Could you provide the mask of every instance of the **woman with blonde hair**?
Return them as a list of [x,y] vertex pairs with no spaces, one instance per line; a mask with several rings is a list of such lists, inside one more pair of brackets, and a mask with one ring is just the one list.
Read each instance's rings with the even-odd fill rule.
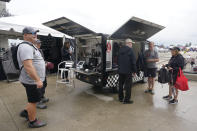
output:
[[[167,67],[170,73],[171,79],[169,83],[169,95],[163,97],[163,99],[168,100],[169,100],[169,104],[177,104],[178,102],[178,89],[174,87],[177,77],[180,67],[182,70],[184,66],[184,60],[183,56],[179,53],[180,51],[181,50],[177,47],[174,47],[170,49],[171,51],[172,56],[168,63],[169,64],[167,64],[163,66]],[[173,94],[174,98],[172,96]]]

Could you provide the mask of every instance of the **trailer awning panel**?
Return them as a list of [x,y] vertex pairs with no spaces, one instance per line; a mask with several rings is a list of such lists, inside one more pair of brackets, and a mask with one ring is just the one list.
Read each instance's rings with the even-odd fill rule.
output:
[[63,17],[56,19],[42,24],[44,24],[44,25],[56,30],[66,34],[70,36],[74,36],[72,37],[79,35],[90,34],[94,34],[95,32],[75,22],[65,17]]
[[135,17],[133,17],[123,25],[116,31],[110,36],[113,39],[123,39],[130,38],[134,40],[145,40],[149,38],[158,32],[165,28],[165,27],[162,26],[145,20]]

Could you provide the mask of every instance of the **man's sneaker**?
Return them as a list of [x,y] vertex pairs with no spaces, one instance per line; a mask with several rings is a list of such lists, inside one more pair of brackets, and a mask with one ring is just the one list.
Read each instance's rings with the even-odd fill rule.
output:
[[42,100],[39,102],[44,103],[49,102],[49,98],[44,98],[46,97],[40,99]]
[[164,96],[163,99],[167,100],[171,100],[172,98],[172,96],[166,95],[168,96]]
[[36,121],[32,123],[30,121],[28,124],[29,128],[37,128],[42,127],[47,125],[47,123],[42,121],[36,120]]
[[153,95],[155,94],[153,90],[149,90],[149,93]]
[[28,119],[28,114],[27,110],[23,110],[22,112],[21,110],[20,117],[26,118],[27,121]]
[[46,109],[47,107],[44,103],[40,102],[39,101],[36,105],[37,108],[40,109]]
[[148,93],[150,92],[150,89],[148,89],[143,92]]
[[178,102],[178,100],[173,99],[169,101],[169,104],[177,104]]
[[143,92],[148,93],[149,93],[153,95],[154,95],[154,91],[149,89],[148,89]]
[[129,101],[124,101],[123,104],[133,104],[133,101],[131,100]]
[[123,102],[123,99],[119,99],[119,102]]
[[62,80],[60,81],[62,82],[66,82],[66,80],[64,79]]
[[63,78],[62,82],[67,83],[69,83],[69,80],[67,78],[66,80],[64,79]]

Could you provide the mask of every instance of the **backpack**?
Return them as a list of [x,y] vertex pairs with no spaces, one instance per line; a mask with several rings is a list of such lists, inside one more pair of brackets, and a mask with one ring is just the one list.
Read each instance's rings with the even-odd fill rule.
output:
[[167,69],[163,68],[161,68],[158,73],[158,82],[164,84],[169,82],[170,80],[169,73]]
[[4,70],[6,74],[19,74],[21,69],[23,68],[23,66],[20,68],[18,63],[17,56],[18,47],[22,44],[27,44],[35,48],[36,49],[33,45],[27,42],[23,42],[21,43],[16,46],[12,46],[11,48],[7,49],[7,50],[3,55],[3,60],[2,62]]

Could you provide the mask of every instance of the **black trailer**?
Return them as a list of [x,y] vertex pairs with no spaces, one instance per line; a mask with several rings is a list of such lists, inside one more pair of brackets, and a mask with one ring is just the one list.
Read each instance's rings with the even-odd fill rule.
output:
[[[137,58],[139,53],[144,51],[147,40],[149,38],[164,28],[163,26],[152,23],[141,19],[136,17],[133,17],[130,19],[117,30],[113,34],[109,35],[98,33],[95,32],[65,17],[62,17],[57,19],[44,23],[44,25],[71,36],[75,38],[76,42],[75,57],[76,57],[75,64],[76,62],[75,70],[76,74],[76,78],[81,81],[89,83],[97,87],[118,87],[118,77],[119,79],[117,62],[118,52],[120,47],[124,43],[125,39],[130,38],[136,42],[133,45],[133,49]],[[144,73],[141,71],[139,76],[133,78],[133,82],[143,81],[144,77]]]

